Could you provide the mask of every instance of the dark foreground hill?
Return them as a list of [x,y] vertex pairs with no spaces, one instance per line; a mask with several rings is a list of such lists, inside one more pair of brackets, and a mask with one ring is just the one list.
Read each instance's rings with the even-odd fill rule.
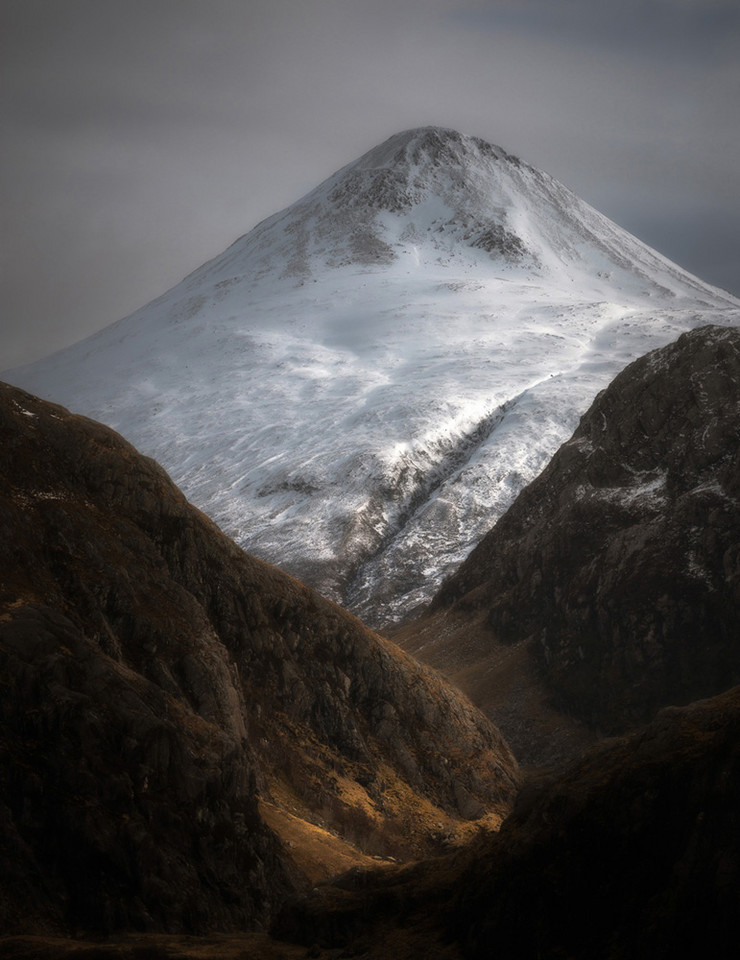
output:
[[[245,556],[187,504],[158,469],[109,431],[9,389],[4,394],[1,441],[7,454],[2,499],[0,854],[6,867],[0,887],[1,930],[0,956],[29,959],[253,958],[363,957],[379,960],[530,960],[668,960],[677,957],[734,958],[740,933],[740,687],[728,688],[737,676],[740,341],[735,331],[708,327],[632,365],[600,396],[574,436],[448,585],[425,622],[412,626],[423,653],[445,663],[493,701],[531,760],[558,759],[603,728],[632,731],[602,742],[549,779],[529,780],[497,834],[467,826],[468,843],[434,859],[401,865],[345,856],[354,869],[322,886],[305,885],[307,839],[325,823],[320,843],[359,839],[366,851],[424,853],[467,831],[463,821],[487,809],[505,813],[514,789],[514,764],[494,730],[451,691],[338,609],[282,574]],[[95,942],[50,936],[138,930]],[[272,935],[241,933],[257,922],[272,923]],[[186,939],[182,932],[219,930],[229,935]],[[640,727],[640,721],[671,698],[687,705],[667,707]],[[291,848],[265,827],[265,816],[294,844]]]
[[679,957],[734,958],[740,933],[740,688],[683,708],[667,708],[647,727],[627,737],[605,742],[552,782],[526,788],[500,832],[445,858],[399,869],[394,874],[349,877],[285,912],[278,927],[283,936],[375,959],[414,960],[419,957],[476,960],[500,957],[509,960],[667,960]]
[[717,694],[740,681],[740,336],[739,330],[705,326],[629,365],[597,398],[569,442],[563,445],[541,476],[528,487],[437,595],[426,619],[405,629],[402,642],[426,661],[445,669],[501,726],[521,759],[544,761],[588,739],[588,731],[620,732],[651,717],[656,709]]
[[476,818],[499,821],[511,804],[516,782],[516,764],[495,727],[442,681],[305,586],[243,553],[181,495],[162,470],[110,430],[10,387],[0,387],[0,440],[3,452],[0,521],[0,925],[1,932],[194,931],[245,929],[267,922],[279,904],[314,878],[318,848],[336,865],[367,861],[369,854],[405,856],[432,852],[467,830]]
[[197,938],[130,935],[93,943],[26,936],[0,940],[0,957],[16,960],[255,960],[293,960],[361,957],[373,960],[484,960],[495,956],[512,960],[670,960],[700,957],[735,960],[740,929],[740,687],[720,696],[681,708],[665,709],[650,725],[628,736],[603,743],[554,780],[525,788],[498,834],[483,834],[461,851],[428,861],[368,873],[353,871],[285,907],[273,927],[273,937],[237,935]]

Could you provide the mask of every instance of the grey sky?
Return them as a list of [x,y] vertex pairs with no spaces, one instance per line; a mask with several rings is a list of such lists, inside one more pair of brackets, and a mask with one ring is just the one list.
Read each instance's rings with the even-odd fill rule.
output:
[[288,205],[344,164],[400,129],[437,123],[484,137],[555,175],[597,208],[700,277],[740,295],[740,6],[736,0],[557,0],[184,0],[0,0],[0,93],[2,104],[0,369],[35,359],[112,322],[157,296],[266,216]]

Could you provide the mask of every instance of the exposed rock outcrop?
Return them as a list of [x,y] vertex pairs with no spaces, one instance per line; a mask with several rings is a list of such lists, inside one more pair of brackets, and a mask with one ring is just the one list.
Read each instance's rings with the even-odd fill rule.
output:
[[[681,336],[676,342],[629,365],[596,400],[573,435],[435,597],[431,610],[450,635],[430,651],[430,662],[455,661],[458,673],[487,657],[493,646],[526,645],[526,660],[535,664],[558,708],[606,731],[619,731],[649,718],[657,708],[715,694],[740,681],[740,332],[733,328],[705,327]],[[465,624],[475,621],[477,633],[465,635]]]
[[501,819],[515,792],[516,763],[494,726],[443,682],[336,606],[284,574],[244,554],[186,500],[157,466],[108,429],[4,385],[0,390],[0,435],[4,456],[0,494],[0,655],[2,665],[0,798],[4,871],[0,884],[0,924],[3,928],[207,930],[265,922],[286,893],[301,887],[299,873],[258,812],[259,795],[310,824],[320,824],[371,853],[402,855],[430,851],[484,812]]
[[606,741],[556,778],[525,787],[498,835],[485,835],[452,855],[372,873],[351,872],[284,908],[273,927],[274,940],[230,936],[218,940],[138,935],[83,947],[79,942],[23,937],[0,940],[1,956],[21,960],[56,960],[86,956],[109,960],[138,960],[145,955],[166,960],[256,957],[271,960],[362,956],[368,960],[482,960],[493,955],[519,960],[672,960],[676,957],[711,957],[715,960],[735,960],[740,924],[740,687],[717,697],[681,708],[667,708],[648,726],[626,737]]
[[575,960],[659,960],[676,957],[710,956],[724,960],[736,956],[740,918],[740,687],[720,696],[682,708],[666,708],[649,726],[625,738],[604,742],[555,780],[526,788],[499,833],[470,846],[456,855],[376,876],[350,877],[284,912],[277,926],[282,935],[352,952],[362,943],[362,956],[406,960],[422,956],[482,960],[496,955],[512,960],[571,958]]
[[250,928],[268,918],[277,903],[302,885],[279,844],[258,815],[256,789],[257,765],[248,744],[218,721],[208,721],[179,696],[173,695],[116,659],[107,657],[69,616],[41,602],[18,600],[0,621],[0,667],[3,687],[0,705],[0,846],[4,866],[0,883],[0,929],[4,933],[26,931],[104,932],[125,929],[199,932],[205,929]]

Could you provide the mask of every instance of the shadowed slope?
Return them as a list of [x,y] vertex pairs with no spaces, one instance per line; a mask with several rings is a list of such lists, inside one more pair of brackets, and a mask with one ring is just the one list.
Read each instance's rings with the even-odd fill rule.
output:
[[524,789],[501,831],[449,857],[399,869],[391,874],[350,878],[286,910],[278,923],[279,932],[300,942],[357,951],[376,960],[415,960],[419,957],[476,960],[498,956],[513,960],[646,960],[706,956],[728,960],[736,954],[740,922],[740,688],[712,699],[663,711],[649,726],[626,738],[605,742],[556,779]]
[[[451,675],[502,725],[522,758],[533,747],[539,711],[546,718],[545,690],[560,710],[601,729],[617,731],[650,717],[655,708],[717,693],[740,680],[740,332],[729,328],[706,327],[681,336],[678,341],[631,364],[600,394],[574,434],[438,593],[426,618],[402,632],[404,645]],[[546,741],[534,746],[539,759],[547,756]]]
[[2,662],[1,738],[4,872],[0,910],[7,928],[208,930],[263,921],[299,879],[288,854],[264,825],[256,803],[259,795],[295,817],[324,826],[367,851],[401,856],[434,848],[484,812],[499,820],[515,791],[516,765],[496,729],[438,678],[294,579],[244,554],[182,497],[163,471],[110,430],[5,385],[0,390],[0,438],[4,453],[0,516],[0,651]]
[[362,956],[372,960],[483,960],[499,956],[508,960],[672,960],[677,957],[711,957],[715,960],[734,960],[740,928],[740,688],[712,699],[661,713],[651,724],[630,736],[604,743],[556,779],[525,788],[499,834],[481,838],[453,855],[374,874],[351,873],[283,910],[274,933],[302,947],[275,940],[235,938],[190,940],[156,937],[117,940],[90,948],[78,943],[22,939],[0,942],[3,956],[26,960],[88,957],[98,960],[138,960],[147,949],[147,956],[169,960],[255,957],[266,960]]

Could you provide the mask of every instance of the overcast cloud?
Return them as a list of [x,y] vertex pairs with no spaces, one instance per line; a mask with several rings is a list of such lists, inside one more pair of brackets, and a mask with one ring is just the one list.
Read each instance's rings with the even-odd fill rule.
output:
[[2,212],[0,369],[40,357],[125,315],[157,296],[265,217],[291,203],[341,166],[399,130],[430,123],[485,137],[555,175],[593,205],[666,255],[709,281],[740,295],[740,7],[735,0],[624,0],[619,4],[571,0],[268,0],[1,0]]

